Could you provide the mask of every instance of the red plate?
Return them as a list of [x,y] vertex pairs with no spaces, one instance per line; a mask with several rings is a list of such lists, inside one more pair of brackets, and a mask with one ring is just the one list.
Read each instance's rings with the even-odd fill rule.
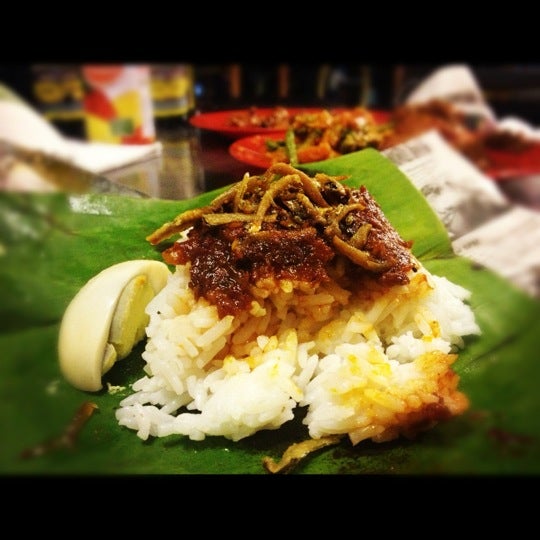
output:
[[498,181],[502,181],[518,177],[540,174],[540,142],[534,144],[522,151],[497,151],[491,150],[487,152],[490,165],[485,174]]
[[229,147],[229,153],[236,159],[241,162],[264,169],[268,168],[272,163],[272,158],[266,155],[267,150],[266,145],[266,140],[284,140],[283,132],[279,134],[254,135],[234,141]]
[[[231,125],[231,118],[235,116],[240,116],[249,113],[249,109],[237,109],[196,114],[190,118],[190,122],[193,126],[204,129],[218,132],[228,136],[238,138],[258,134],[284,133],[287,128],[279,127],[238,126]],[[302,112],[316,112],[322,109],[300,108],[287,108],[290,115],[296,114]],[[257,114],[262,117],[269,116],[275,111],[276,107],[270,108],[256,108]]]
[[[236,115],[248,114],[249,109],[237,109],[196,114],[190,118],[191,125],[199,128],[218,132],[227,136],[237,138],[246,137],[258,134],[263,134],[284,133],[287,128],[277,127],[267,127],[247,126],[239,127],[230,124],[232,117]],[[324,109],[320,108],[300,107],[286,108],[290,116],[305,112],[319,112]],[[389,113],[382,111],[370,111],[374,116],[377,121],[384,122],[389,118]],[[257,108],[257,114],[261,116],[269,116],[275,111],[276,107],[269,108]],[[342,111],[347,109],[340,108],[331,110]]]
[[[486,175],[498,182],[531,175],[540,175],[540,142],[520,152],[490,150],[486,153],[491,163],[487,170],[483,171]],[[267,154],[266,141],[270,139],[275,140],[284,140],[284,133],[265,135],[255,135],[236,140],[229,147],[229,154],[241,162],[264,169],[268,168],[273,162]]]

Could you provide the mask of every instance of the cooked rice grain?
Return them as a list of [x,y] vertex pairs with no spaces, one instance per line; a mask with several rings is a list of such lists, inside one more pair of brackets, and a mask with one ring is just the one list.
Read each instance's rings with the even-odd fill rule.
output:
[[333,282],[324,284],[312,291],[276,287],[271,294],[261,292],[249,313],[219,318],[216,308],[202,298],[196,300],[189,286],[189,269],[189,265],[177,267],[168,284],[147,307],[150,320],[147,330],[148,341],[143,355],[146,375],[133,385],[134,393],[122,401],[115,415],[120,424],[136,431],[141,439],[179,434],[198,440],[211,436],[221,436],[236,441],[265,429],[277,429],[292,418],[295,407],[307,407],[304,421],[312,439],[332,434],[347,434],[354,445],[367,438],[381,441],[412,434],[441,420],[462,413],[468,406],[468,399],[458,389],[459,377],[450,369],[465,336],[480,332],[467,301],[470,292],[444,278],[432,275],[422,267],[410,276],[410,284],[390,288],[378,294],[352,295]]

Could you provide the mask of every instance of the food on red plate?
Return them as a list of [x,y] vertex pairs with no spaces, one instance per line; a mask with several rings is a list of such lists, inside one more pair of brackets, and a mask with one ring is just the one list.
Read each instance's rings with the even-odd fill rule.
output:
[[345,176],[308,175],[286,163],[277,163],[260,175],[247,175],[204,207],[186,210],[147,236],[152,245],[164,245],[163,260],[176,268],[165,287],[149,302],[144,374],[133,386],[133,393],[122,400],[115,414],[119,424],[137,432],[140,439],[181,435],[197,440],[219,435],[235,442],[263,430],[276,430],[301,413],[306,441],[292,445],[277,465],[270,457],[262,464],[269,472],[283,472],[308,453],[347,438],[354,446],[365,440],[384,442],[401,436],[413,437],[419,432],[463,413],[469,406],[468,398],[458,387],[460,377],[451,369],[467,335],[481,333],[466,299],[471,295],[466,289],[429,272],[411,253],[412,241],[401,238],[366,187],[352,188],[343,183]]
[[269,111],[265,109],[263,113],[260,108],[253,106],[246,110],[236,112],[230,116],[229,121],[231,126],[242,128],[251,127],[258,127],[280,129],[286,130],[289,126],[291,116],[287,108],[277,106]]
[[445,140],[482,170],[488,170],[492,165],[490,151],[503,151],[518,154],[529,149],[534,143],[521,134],[499,129],[493,122],[480,118],[472,118],[466,113],[447,101],[434,99],[425,103],[412,105],[403,105],[395,108],[392,113],[391,118],[392,129],[379,147],[382,150],[400,143],[431,129],[436,129]]
[[[266,155],[270,158],[273,163],[282,162],[297,164],[323,160],[370,147],[379,148],[386,136],[390,128],[388,124],[379,122],[370,110],[363,107],[357,107],[353,109],[332,111],[327,109],[315,112],[308,112],[296,114],[291,120],[289,130],[294,136],[294,141],[285,139],[281,140],[268,139]],[[293,145],[296,159],[291,159]]]

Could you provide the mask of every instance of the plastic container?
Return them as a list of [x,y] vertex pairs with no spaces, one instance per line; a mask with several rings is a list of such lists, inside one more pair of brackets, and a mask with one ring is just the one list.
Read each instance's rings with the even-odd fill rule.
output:
[[157,130],[173,128],[183,125],[187,125],[189,118],[195,113],[194,70],[191,64],[156,64],[151,66],[151,82],[154,117]]
[[82,65],[82,72],[85,84],[85,94],[83,102],[87,140],[125,144],[143,144],[153,142],[156,137],[151,90],[151,70],[149,65]]

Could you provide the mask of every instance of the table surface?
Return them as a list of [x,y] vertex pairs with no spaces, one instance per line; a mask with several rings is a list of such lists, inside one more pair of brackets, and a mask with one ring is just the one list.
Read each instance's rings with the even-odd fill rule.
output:
[[204,130],[188,125],[179,125],[173,128],[158,131],[158,139],[163,145],[162,155],[157,157],[103,174],[110,180],[142,192],[152,197],[175,200],[188,198],[241,180],[245,173],[258,174],[263,170],[238,161],[230,155],[228,149],[233,139],[222,134]]

